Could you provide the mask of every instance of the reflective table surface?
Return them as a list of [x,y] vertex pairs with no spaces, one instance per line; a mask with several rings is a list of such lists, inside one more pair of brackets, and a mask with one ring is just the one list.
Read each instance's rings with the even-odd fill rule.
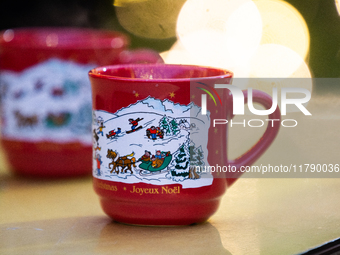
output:
[[[205,224],[177,227],[146,227],[125,225],[114,222],[104,214],[100,207],[98,199],[92,188],[92,181],[90,177],[64,180],[35,180],[12,176],[3,154],[1,154],[0,187],[0,254],[236,254],[298,254],[340,237],[340,204],[339,200],[340,180],[335,174],[327,178],[317,178],[311,173],[302,177],[292,175],[261,176],[252,179],[246,174],[228,189],[222,200],[219,210]],[[314,115],[309,118],[297,114],[289,117],[296,119],[299,124],[295,129],[281,128],[279,135],[270,149],[254,164],[265,165],[293,164],[300,165],[316,163],[324,164],[340,164],[339,147],[340,135],[336,127],[340,126],[338,98],[327,98],[319,97],[310,102],[309,109]],[[233,158],[246,150],[256,140],[255,135],[243,130],[230,130],[232,136],[230,153]]]

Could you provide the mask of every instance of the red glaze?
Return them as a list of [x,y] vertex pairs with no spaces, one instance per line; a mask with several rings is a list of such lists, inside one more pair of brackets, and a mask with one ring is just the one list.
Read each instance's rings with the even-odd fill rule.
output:
[[[19,73],[33,66],[53,58],[69,61],[80,64],[91,64],[96,66],[112,64],[127,63],[152,62],[163,62],[158,54],[150,50],[144,49],[133,51],[128,51],[129,41],[128,37],[123,34],[112,31],[103,31],[90,29],[68,28],[24,28],[2,31],[0,34],[0,71],[13,71]],[[64,177],[86,175],[91,174],[91,168],[92,146],[74,142],[52,142],[48,141],[36,142],[9,139],[2,137],[1,142],[11,167],[15,173],[31,176],[46,177]],[[6,121],[2,115],[2,122]]]
[[[101,205],[105,213],[117,221],[130,224],[153,225],[186,225],[206,221],[218,208],[220,200],[228,185],[232,184],[241,174],[232,175],[218,174],[214,173],[213,184],[195,188],[183,188],[181,182],[165,185],[155,185],[144,182],[134,183],[126,183],[115,180],[102,179],[94,175],[94,189],[99,196]],[[202,91],[196,85],[201,83],[190,83],[190,78],[198,78],[196,82],[203,82],[212,89],[214,84],[231,84],[232,73],[220,69],[192,66],[152,64],[145,65],[123,65],[102,67],[92,70],[89,74],[92,86],[93,110],[115,113],[119,110],[146,98],[151,97],[162,100],[166,99],[170,100],[176,104],[187,105],[192,102],[199,106],[201,105],[201,97]],[[227,157],[227,125],[221,125],[214,129],[210,123],[207,148],[209,152],[208,161],[210,165],[234,165],[238,167],[252,164],[268,147],[275,137],[279,129],[279,125],[269,126],[262,138],[255,146],[237,160],[231,162]],[[232,97],[228,90],[217,89],[222,104],[218,109],[212,100],[208,100],[207,109],[211,110],[211,121],[215,118],[224,118],[229,120],[233,117],[232,112]],[[263,105],[267,108],[271,107],[271,98],[262,92],[256,91],[254,95],[254,101]],[[280,113],[277,109],[270,117],[280,120]],[[145,78],[152,73],[152,79]]]

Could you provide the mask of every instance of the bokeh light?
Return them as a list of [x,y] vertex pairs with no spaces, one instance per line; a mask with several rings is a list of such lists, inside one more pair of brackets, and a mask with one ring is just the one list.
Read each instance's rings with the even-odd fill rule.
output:
[[286,2],[279,0],[253,0],[261,14],[263,26],[261,44],[278,44],[286,46],[299,54],[304,60],[308,56],[310,39],[308,28],[306,23],[302,16],[293,6]]
[[5,42],[9,42],[13,40],[14,38],[14,31],[11,29],[7,29],[9,30],[4,31],[3,35],[3,39]]
[[194,56],[193,56],[185,49],[181,42],[182,41],[177,40],[170,50],[160,53],[160,55],[163,59],[165,63],[172,64],[188,64],[197,65],[199,60],[199,59],[194,60]]
[[268,78],[285,78],[289,77],[310,78],[311,76],[308,66],[302,58],[297,52],[286,46],[277,44],[262,44],[258,49],[256,53],[251,60],[250,65],[251,68],[249,76],[257,78],[261,77]]
[[[262,55],[258,53],[260,45],[275,44],[284,46],[299,54],[304,61],[307,58],[309,49],[309,34],[307,26],[300,13],[292,6],[284,1],[276,0],[218,0],[214,1],[204,0],[187,0],[183,6],[178,16],[177,27],[177,36],[180,43],[175,44],[166,57],[165,62],[176,62],[174,55],[181,55],[179,58],[183,61],[202,65],[220,67],[231,69],[248,70],[255,69],[249,65],[256,64],[253,57],[255,53],[258,55],[257,60]],[[293,64],[286,70],[281,70],[280,78],[283,73],[288,75],[295,73],[292,69],[300,67]],[[273,72],[270,77],[275,76],[277,71],[271,68]],[[172,54],[171,51],[175,51],[181,54]],[[257,68],[257,76],[261,73]],[[263,72],[268,75],[268,70]],[[246,72],[242,72],[244,77]]]
[[[312,91],[312,75],[306,62],[308,58],[310,41],[309,31],[305,21],[299,12],[291,5],[284,1],[276,0],[187,0],[183,6],[178,16],[177,27],[177,41],[170,50],[161,54],[165,63],[182,64],[192,64],[224,68],[232,71],[235,78],[257,78],[255,79],[234,79],[233,84],[244,89],[248,87],[261,90],[271,95],[273,87],[279,88],[296,86]],[[302,78],[296,84],[293,79],[286,78]],[[279,82],[274,81],[279,78]]]
[[[251,79],[247,79],[247,84],[243,84],[243,86],[263,91],[272,96],[272,87],[278,88],[279,93],[283,87],[291,88],[295,87],[298,88],[303,88],[312,91],[312,76],[308,66],[299,54],[286,46],[275,44],[263,44],[258,49],[258,50],[251,60],[249,75]],[[292,112],[298,111],[297,107],[288,106],[287,111]],[[298,98],[302,95],[290,93],[291,98]],[[280,106],[280,92],[278,101]],[[307,106],[307,102],[303,105]]]
[[259,44],[261,39],[262,24],[260,15],[256,6],[251,0],[217,0],[213,1],[205,0],[188,0],[184,5],[178,17],[177,26],[177,36],[186,51],[197,60],[197,64],[201,64],[213,66],[224,67],[229,69],[234,68],[242,62],[247,61],[255,51]]
[[337,9],[338,14],[340,15],[340,7],[339,0],[335,0],[335,4]]

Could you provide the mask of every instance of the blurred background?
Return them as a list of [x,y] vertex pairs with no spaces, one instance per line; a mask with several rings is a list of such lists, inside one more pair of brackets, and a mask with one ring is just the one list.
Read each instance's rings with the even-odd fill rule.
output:
[[[290,0],[286,1],[274,0],[257,0],[253,1],[239,0],[216,0],[212,1],[194,0],[56,0],[51,1],[39,0],[24,1],[20,0],[3,1],[0,10],[0,30],[19,27],[61,26],[70,27],[84,27],[106,29],[122,31],[129,35],[131,40],[131,48],[148,47],[160,52],[167,63],[193,63],[220,66],[231,69],[240,77],[267,77],[273,75],[280,77],[293,77],[336,78],[340,76],[340,20],[337,0]],[[251,63],[249,55],[256,56],[255,63],[274,69],[265,71],[249,66],[240,65],[240,60]],[[313,88],[319,92],[332,91],[336,88],[336,84],[317,86]],[[291,70],[295,62],[291,59],[296,59],[296,53],[300,57],[295,69]],[[221,53],[226,45],[235,52]],[[236,61],[218,61],[220,56]],[[224,38],[223,33],[229,34],[228,39]],[[287,69],[285,73],[276,71]],[[199,54],[202,59],[196,59]]]
[[[174,37],[165,39],[153,39],[140,37],[128,32],[120,25],[115,11],[114,0],[50,0],[52,1],[36,0],[27,1],[19,0],[3,1],[0,10],[0,24],[1,30],[18,27],[36,27],[47,26],[80,27],[106,29],[122,31],[130,35],[131,41],[131,47],[147,47],[156,49],[158,51],[169,49],[176,39]],[[134,1],[125,1],[129,3]]]

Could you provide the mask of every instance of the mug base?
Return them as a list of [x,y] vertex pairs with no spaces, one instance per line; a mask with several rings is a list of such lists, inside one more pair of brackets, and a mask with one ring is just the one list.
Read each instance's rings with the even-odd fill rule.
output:
[[38,143],[20,142],[14,141],[2,140],[2,146],[8,162],[11,171],[15,174],[26,177],[41,178],[65,178],[91,175],[92,171],[92,147],[72,144]]
[[101,206],[105,213],[115,221],[121,223],[130,225],[149,226],[157,227],[166,226],[168,227],[173,226],[179,226],[205,223],[217,210],[221,199],[213,199],[202,201],[186,202],[152,203],[140,203],[117,200],[102,198],[100,200]]

